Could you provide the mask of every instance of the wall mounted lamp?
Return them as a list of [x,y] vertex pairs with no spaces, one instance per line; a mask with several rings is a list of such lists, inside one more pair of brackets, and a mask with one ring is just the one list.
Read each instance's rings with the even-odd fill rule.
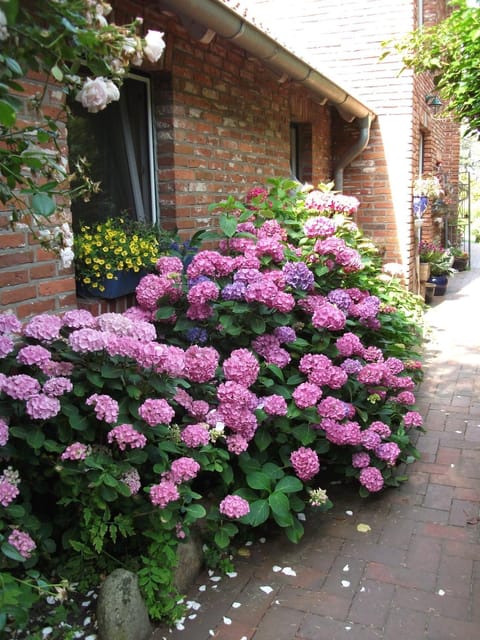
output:
[[435,94],[430,94],[432,95],[426,95],[425,97],[425,101],[433,113],[434,115],[438,114],[441,109],[443,105],[439,97]]

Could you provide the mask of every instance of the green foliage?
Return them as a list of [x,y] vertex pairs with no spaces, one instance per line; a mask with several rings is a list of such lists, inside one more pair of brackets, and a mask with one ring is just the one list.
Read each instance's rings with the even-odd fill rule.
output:
[[445,111],[466,125],[466,132],[478,135],[480,128],[480,74],[478,62],[480,55],[480,8],[464,0],[453,0],[449,3],[452,11],[446,19],[434,26],[423,26],[398,43],[385,43],[388,48],[394,47],[401,55],[406,68],[412,69],[417,73],[432,72],[436,87],[444,100]]

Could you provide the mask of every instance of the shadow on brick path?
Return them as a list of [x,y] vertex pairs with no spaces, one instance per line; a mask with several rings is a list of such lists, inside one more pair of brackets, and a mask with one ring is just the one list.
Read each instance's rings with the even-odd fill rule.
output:
[[[435,299],[426,316],[431,329],[426,355],[425,378],[416,396],[428,432],[417,439],[422,458],[408,469],[410,479],[402,486],[362,501],[354,489],[336,485],[327,488],[335,506],[328,514],[307,514],[306,533],[299,545],[290,544],[284,537],[257,541],[246,548],[250,557],[238,557],[234,577],[201,574],[186,598],[201,607],[191,608],[183,630],[157,628],[151,640],[377,640],[479,640],[480,628],[480,247],[473,245],[472,270],[456,274],[449,283],[446,295]],[[363,534],[356,527],[367,523],[371,529]]]

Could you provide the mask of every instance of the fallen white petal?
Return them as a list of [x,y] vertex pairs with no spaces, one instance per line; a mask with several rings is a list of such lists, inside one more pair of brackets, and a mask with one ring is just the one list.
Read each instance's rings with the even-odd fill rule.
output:
[[96,634],[92,634],[90,635],[85,637],[85,640],[95,640],[97,639],[97,635]]
[[252,545],[254,543],[251,541],[246,541],[245,543],[245,547],[246,545],[247,547]]
[[273,588],[269,586],[261,586],[260,588],[264,593],[269,594],[273,591]]
[[345,511],[346,515],[351,516],[353,516],[353,511],[349,510],[347,510]]
[[366,589],[363,585],[360,590],[360,592],[365,592],[366,590]]
[[214,576],[210,577],[210,580],[214,582],[217,582],[221,580],[221,577],[219,576]]
[[186,602],[186,605],[188,609],[198,610],[201,606],[201,604],[195,601],[191,600],[190,600]]
[[346,588],[350,586],[350,582],[346,580],[342,580],[341,583],[342,587]]
[[300,521],[306,521],[306,517],[304,513],[298,513],[297,515],[297,519]]
[[350,626],[345,626],[345,630],[349,631],[350,630],[353,628]]
[[178,622],[177,621],[176,626],[175,624],[177,630],[183,631],[185,628],[185,627],[182,623]]
[[239,602],[233,602],[232,604],[232,608],[236,608],[234,609],[241,607],[241,603]]
[[450,466],[452,468],[456,467],[454,466],[456,465],[452,463]]
[[443,589],[439,589],[438,591],[438,595],[443,596],[445,595],[445,591]]
[[236,572],[228,572],[226,573],[227,577],[232,578],[233,578],[237,577],[238,573]]
[[260,543],[263,544],[266,542],[266,538],[265,537],[261,537],[259,540]]
[[210,636],[214,636],[215,634],[216,633],[212,630],[209,630],[209,634]]
[[276,565],[275,564],[272,568],[272,571],[276,573],[281,571],[283,569],[280,566]]
[[212,590],[214,590],[218,588],[218,584],[214,584],[213,586],[212,584]]
[[214,575],[214,571],[211,569],[208,570],[208,575],[210,576]]
[[83,621],[83,626],[88,626],[91,622],[91,617],[86,617]]
[[463,432],[460,430],[456,430],[455,433],[460,434]]
[[46,598],[46,602],[51,605],[54,605],[57,601],[57,599],[53,596],[49,596]]
[[197,615],[195,612],[194,614],[190,614],[188,617],[189,620],[194,620],[197,616]]
[[42,629],[42,637],[45,638],[50,635],[53,631],[53,628],[51,627],[44,627],[46,628]]
[[286,567],[282,569],[282,573],[286,575],[292,576],[296,576],[297,575],[295,571],[290,567]]
[[91,602],[90,600],[86,601],[85,601],[81,603],[82,608],[83,607],[87,607],[90,606]]
[[224,624],[229,625],[233,624],[232,623],[232,620],[229,618],[225,616],[224,615],[223,620]]
[[200,585],[198,589],[201,593],[202,592],[206,591],[206,585],[202,585],[201,586]]
[[243,637],[239,640],[248,640],[247,636],[241,636]]
[[347,564],[343,567],[343,571],[346,572],[350,571],[349,570],[349,565]]

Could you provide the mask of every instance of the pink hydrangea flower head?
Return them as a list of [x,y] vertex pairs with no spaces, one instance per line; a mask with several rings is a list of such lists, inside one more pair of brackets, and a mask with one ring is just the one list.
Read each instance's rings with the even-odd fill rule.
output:
[[421,427],[423,424],[423,419],[421,414],[415,411],[409,411],[403,416],[403,420],[406,428],[415,427]]
[[259,364],[253,353],[247,349],[241,348],[232,351],[229,358],[226,359],[223,364],[223,370],[226,378],[247,386],[251,386],[257,379],[260,369]]
[[297,386],[293,392],[292,396],[297,406],[302,409],[315,406],[321,397],[322,395],[322,390],[315,384],[308,382],[303,382]]
[[374,467],[365,467],[361,469],[359,479],[360,483],[370,492],[378,492],[383,488],[384,484],[384,480],[380,470]]
[[9,437],[9,430],[8,425],[4,419],[0,417],[0,447],[4,446],[7,444]]
[[10,482],[3,474],[0,478],[0,504],[4,507],[6,507],[17,498],[20,492],[16,484]]
[[62,376],[57,377],[53,377],[46,381],[43,386],[43,391],[46,395],[55,397],[60,396],[73,390],[73,385],[70,379]]
[[290,456],[290,461],[294,469],[297,476],[303,481],[307,481],[314,477],[319,471],[320,465],[317,453],[313,449],[306,447],[301,447],[297,450],[292,452]]
[[323,417],[328,417],[340,421],[344,419],[347,415],[348,407],[345,402],[336,398],[332,396],[327,396],[321,400],[318,406],[318,413]]
[[68,446],[67,446],[61,456],[61,460],[84,460],[91,452],[91,447],[83,443],[75,442]]
[[306,236],[311,238],[332,236],[336,230],[336,223],[332,219],[325,216],[317,216],[308,219],[305,223],[303,229]]
[[247,515],[250,511],[250,507],[248,501],[241,497],[236,495],[227,495],[220,503],[219,510],[221,514],[234,519],[243,517]]
[[157,271],[160,275],[175,275],[183,273],[183,264],[180,258],[173,256],[161,256],[157,261],[155,266]]
[[73,351],[80,353],[85,353],[101,351],[105,348],[108,337],[104,332],[88,328],[74,330],[68,338],[68,342]]
[[127,485],[129,488],[132,496],[137,494],[141,488],[141,481],[139,473],[136,468],[132,468],[122,474],[120,478],[120,481]]
[[315,309],[312,318],[312,325],[319,329],[327,329],[333,331],[337,331],[343,329],[346,323],[346,316],[344,312],[335,305],[328,302],[325,302],[324,304]]
[[162,479],[160,483],[151,487],[149,493],[152,504],[161,508],[165,508],[169,503],[178,500],[180,496],[178,489],[174,482],[168,479]]
[[351,332],[347,332],[342,336],[338,337],[336,340],[336,346],[338,350],[340,355],[344,357],[350,357],[354,355],[362,356],[364,352],[364,348],[361,342],[360,338]]
[[0,335],[6,335],[14,333],[19,334],[22,329],[22,324],[13,313],[8,312],[4,313],[0,313]]
[[400,447],[396,443],[392,442],[383,442],[376,447],[374,451],[375,455],[380,459],[386,461],[389,466],[394,466],[401,452]]
[[148,425],[153,427],[159,424],[170,424],[175,414],[174,410],[165,399],[153,399],[149,398],[144,401],[138,410],[140,416]]
[[50,361],[51,357],[50,351],[44,347],[40,345],[28,345],[19,349],[17,356],[17,361],[21,364],[28,365],[30,366],[35,365],[39,366],[45,363]]
[[226,437],[227,450],[232,454],[239,455],[244,452],[248,449],[249,441],[240,434],[236,433],[237,434],[230,435]]
[[185,456],[177,459],[172,462],[170,470],[168,473],[168,478],[172,480],[175,484],[179,484],[183,482],[186,482],[195,478],[200,470],[200,465],[197,461],[190,457]]
[[86,399],[86,405],[94,407],[95,414],[98,420],[103,420],[109,424],[113,424],[117,421],[119,413],[119,406],[117,401],[106,394],[93,394]]
[[204,383],[213,379],[219,362],[219,353],[212,347],[201,347],[197,345],[192,345],[185,351],[184,358],[185,375],[189,380],[200,383]]
[[26,401],[25,408],[26,412],[32,419],[45,420],[55,417],[60,412],[61,406],[60,402],[57,397],[52,397],[42,393],[29,397]]
[[65,312],[62,316],[62,320],[63,326],[77,329],[81,328],[94,327],[96,324],[96,318],[92,314],[92,313],[85,309],[76,309]]
[[62,327],[62,320],[59,316],[44,314],[32,317],[23,327],[23,332],[25,336],[36,339],[40,341],[50,342],[60,338],[60,330]]
[[352,454],[352,466],[355,468],[364,468],[370,466],[370,455],[366,452],[357,452]]
[[194,448],[207,445],[210,440],[210,435],[207,423],[203,424],[194,424],[186,426],[182,431],[179,438],[189,447]]
[[10,354],[14,349],[14,342],[12,338],[4,335],[0,335],[0,358],[4,358]]
[[277,394],[272,394],[272,395],[263,397],[262,402],[264,411],[269,415],[279,416],[283,416],[287,414],[288,408],[286,401],[284,397]]
[[11,376],[5,378],[2,385],[2,391],[11,398],[21,400],[26,400],[30,397],[39,393],[41,389],[40,383],[34,378],[25,374],[19,374]]
[[146,437],[142,434],[134,429],[130,424],[122,424],[113,428],[107,435],[107,439],[109,443],[116,442],[120,450],[123,451],[128,447],[132,448],[142,448],[146,445],[147,441]]
[[36,544],[31,537],[27,533],[22,531],[18,529],[13,529],[8,538],[8,543],[12,545],[19,553],[24,559],[30,558],[32,553],[36,549]]

